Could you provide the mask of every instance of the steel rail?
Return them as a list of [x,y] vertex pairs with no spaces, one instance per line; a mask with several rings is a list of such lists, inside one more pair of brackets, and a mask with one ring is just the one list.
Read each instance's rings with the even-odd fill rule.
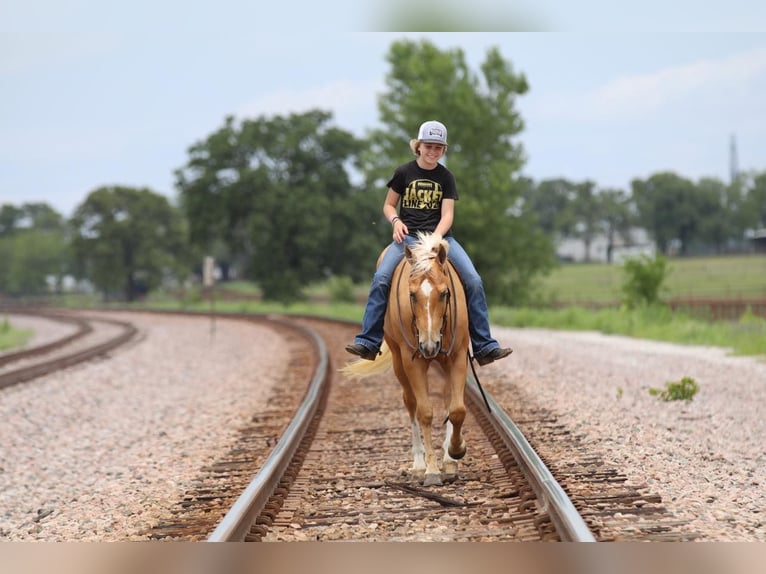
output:
[[64,323],[74,324],[77,328],[75,332],[46,344],[36,346],[17,350],[9,350],[0,355],[0,367],[27,358],[45,354],[61,348],[90,333],[93,329],[91,324],[81,318],[35,310],[19,310],[12,308],[6,308],[0,307],[0,313],[9,314],[23,315],[42,318]]
[[482,394],[475,378],[469,374],[467,381],[466,390],[474,401],[483,408],[485,398],[490,411],[484,413],[504,444],[508,447],[538,496],[543,503],[543,509],[547,511],[562,540],[566,542],[595,542],[596,539],[566,493],[534,450],[521,431],[507,414],[486,391]]
[[299,328],[311,338],[318,352],[319,362],[306,395],[295,416],[256,476],[236,501],[206,541],[210,542],[239,542],[244,541],[252,525],[267,503],[289,465],[305,434],[319,406],[327,385],[329,365],[329,356],[326,346],[318,333],[308,327],[272,317],[272,320],[281,321],[290,326]]
[[35,364],[0,375],[0,389],[31,380],[51,373],[58,370],[75,365],[102,355],[126,343],[136,335],[137,329],[133,324],[109,319],[84,317],[88,320],[100,321],[120,326],[123,330],[120,334],[105,342],[64,356]]
[[[310,328],[298,325],[310,335],[320,351],[320,363],[303,403],[260,471],[207,540],[211,542],[243,541],[255,520],[267,503],[302,439],[309,423],[318,406],[325,383],[324,371],[328,360],[326,347],[320,336]],[[566,493],[531,446],[521,431],[507,414],[485,390],[483,397],[474,376],[468,375],[466,391],[483,410],[485,400],[490,409],[490,413],[485,413],[489,422],[511,452],[543,504],[543,510],[548,513],[562,541],[575,542],[595,542],[596,539]]]

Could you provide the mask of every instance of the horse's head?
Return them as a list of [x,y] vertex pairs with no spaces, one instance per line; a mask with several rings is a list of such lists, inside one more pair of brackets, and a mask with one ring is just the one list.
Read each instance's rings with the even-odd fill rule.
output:
[[449,279],[447,265],[448,243],[438,235],[428,234],[418,234],[418,240],[412,247],[405,245],[405,255],[411,266],[409,278],[409,295],[413,318],[413,327],[417,335],[419,352],[427,359],[435,358],[441,350],[443,333],[445,329],[450,301]]

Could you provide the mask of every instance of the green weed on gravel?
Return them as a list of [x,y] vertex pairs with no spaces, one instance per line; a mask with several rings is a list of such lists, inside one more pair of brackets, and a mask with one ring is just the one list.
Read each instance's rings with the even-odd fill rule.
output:
[[653,396],[657,396],[664,401],[670,401],[683,400],[689,403],[699,390],[699,386],[693,378],[689,377],[683,377],[681,381],[675,382],[669,382],[665,383],[665,389],[649,388],[649,394]]

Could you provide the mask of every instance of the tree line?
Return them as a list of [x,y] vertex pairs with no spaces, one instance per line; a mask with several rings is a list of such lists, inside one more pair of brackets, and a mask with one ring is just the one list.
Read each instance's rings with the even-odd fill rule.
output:
[[588,259],[589,246],[596,236],[603,235],[611,248],[617,243],[630,244],[632,228],[644,228],[656,243],[658,252],[664,255],[721,254],[748,250],[747,235],[766,226],[766,172],[741,173],[730,184],[709,176],[696,182],[672,172],[657,172],[646,179],[632,179],[629,191],[611,188],[600,188],[592,181],[574,182],[563,179],[552,179],[530,184],[523,198],[526,206],[536,213],[539,225],[549,234],[558,238],[577,238],[583,241]]
[[61,288],[64,276],[86,279],[105,295],[130,301],[155,288],[184,282],[193,272],[199,274],[203,256],[213,255],[225,274],[257,282],[266,299],[288,302],[299,298],[305,285],[333,277],[347,277],[356,282],[369,282],[378,253],[391,239],[390,225],[381,215],[386,183],[396,165],[413,158],[407,144],[420,122],[439,118],[448,126],[450,146],[446,162],[456,176],[460,195],[453,230],[482,274],[491,302],[518,306],[534,298],[535,280],[556,266],[555,244],[563,237],[578,237],[587,245],[600,233],[615,242],[635,226],[647,229],[663,254],[678,245],[682,255],[700,247],[724,251],[741,240],[746,230],[766,226],[766,174],[744,174],[729,185],[710,177],[696,182],[666,171],[631,183],[631,190],[599,189],[596,183],[553,179],[536,182],[521,175],[525,155],[519,137],[525,127],[515,102],[529,90],[526,78],[495,48],[490,48],[477,71],[468,67],[462,49],[440,50],[428,41],[396,41],[386,56],[389,68],[378,104],[381,126],[360,138],[335,125],[330,112],[315,109],[304,113],[239,119],[229,115],[221,127],[188,147],[188,161],[174,171],[177,196],[173,201],[149,189],[107,185],[90,192],[68,221],[46,204],[0,205],[0,292],[12,295],[41,293]]

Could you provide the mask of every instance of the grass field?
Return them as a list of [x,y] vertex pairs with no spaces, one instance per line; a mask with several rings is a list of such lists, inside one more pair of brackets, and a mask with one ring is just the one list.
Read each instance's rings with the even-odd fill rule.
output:
[[[490,308],[490,321],[496,325],[510,327],[537,327],[563,330],[594,331],[679,343],[721,347],[729,349],[735,354],[746,355],[766,355],[766,319],[747,315],[736,321],[705,321],[672,312],[666,307],[629,310],[620,308],[592,309],[573,307],[558,309],[539,309],[500,307]],[[363,315],[363,305],[359,304],[323,302],[301,302],[288,305],[258,301],[244,301],[219,301],[214,304],[216,311],[310,315],[336,318],[360,323]],[[167,300],[155,302],[153,306],[164,308],[183,308],[191,310],[211,310],[209,302],[198,302],[187,304]]]
[[[631,310],[616,307],[594,310],[581,305],[560,309],[523,309],[508,307],[494,307],[489,310],[492,324],[511,327],[539,327],[570,330],[590,330],[679,343],[717,346],[731,349],[735,354],[766,355],[766,320],[747,313],[735,321],[707,321],[672,312],[666,307]],[[766,300],[766,256],[717,257],[668,260],[669,274],[662,299]],[[213,302],[203,299],[198,291],[180,299],[175,295],[153,294],[144,306],[193,310],[313,315],[339,318],[361,323],[364,304],[332,302],[329,285],[316,285],[307,291],[309,300],[287,305],[260,301],[252,296],[260,294],[255,286],[243,282],[219,287],[218,294]],[[620,301],[623,272],[621,265],[591,264],[568,264],[559,268],[543,281],[543,300],[565,303],[611,303]],[[87,303],[82,299],[56,302],[62,306],[101,307],[97,297],[91,297]],[[363,301],[367,291],[367,286],[357,285],[353,290]],[[224,291],[234,291],[244,297],[237,299],[224,297]]]
[[8,317],[0,316],[0,351],[17,348],[25,344],[32,335],[32,331],[14,328],[7,318]]
[[[668,258],[668,274],[662,295],[662,299],[694,299],[739,300],[766,299],[766,254],[738,256],[687,258]],[[621,300],[621,288],[624,277],[621,264],[610,265],[602,263],[563,264],[543,280],[540,294],[543,300],[555,303],[600,303],[615,302]]]

